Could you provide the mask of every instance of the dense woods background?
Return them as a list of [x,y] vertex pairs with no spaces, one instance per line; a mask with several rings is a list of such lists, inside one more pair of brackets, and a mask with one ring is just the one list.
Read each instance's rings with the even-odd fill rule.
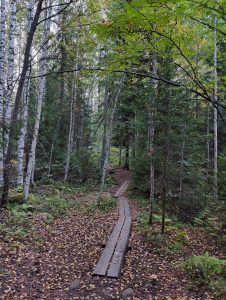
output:
[[174,216],[181,222],[192,224],[205,222],[214,227],[222,236],[226,229],[226,187],[226,120],[225,116],[226,106],[225,40],[226,0],[182,0],[159,1],[145,0],[120,1],[102,0],[64,0],[1,0],[0,31],[0,170],[1,206],[9,210],[12,202],[29,203],[39,187],[65,181],[71,186],[78,188],[89,185],[99,192],[95,200],[100,204],[102,200],[101,195],[109,184],[109,173],[118,166],[129,169],[132,175],[131,190],[133,194],[146,199],[145,218],[150,225],[156,222],[156,214],[160,215],[161,227],[159,231],[164,234],[167,215]]

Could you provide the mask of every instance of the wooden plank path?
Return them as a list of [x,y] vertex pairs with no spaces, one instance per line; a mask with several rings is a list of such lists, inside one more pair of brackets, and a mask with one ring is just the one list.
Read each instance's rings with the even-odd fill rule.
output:
[[117,198],[123,195],[127,190],[130,182],[127,180],[126,180],[116,192],[114,195],[115,198]]
[[127,179],[121,186],[114,195],[114,197],[118,198],[119,204],[119,217],[117,222],[110,236],[106,246],[102,253],[102,254],[95,268],[93,273],[94,275],[105,276],[115,278],[119,278],[121,273],[121,268],[122,268],[128,244],[130,234],[131,230],[132,221],[131,214],[127,197],[124,195],[127,190],[129,185],[129,181]]

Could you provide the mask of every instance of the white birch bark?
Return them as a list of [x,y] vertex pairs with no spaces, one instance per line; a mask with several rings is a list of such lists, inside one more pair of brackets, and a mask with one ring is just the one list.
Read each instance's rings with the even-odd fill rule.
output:
[[[216,107],[214,107],[214,196],[217,201],[218,195],[218,112]],[[218,101],[218,97],[217,94],[218,90],[217,75],[218,77],[217,70],[217,20],[216,15],[215,13],[214,20],[214,96],[215,104],[216,106]]]
[[[21,118],[22,126],[20,130],[19,138],[18,143],[18,154],[17,158],[18,162],[17,171],[17,185],[19,186],[23,186],[24,160],[25,142],[27,134],[28,113],[29,107],[29,102],[30,96],[29,92],[30,86],[30,82],[29,75],[30,77],[31,68],[29,67],[26,73],[26,76],[24,84],[22,97],[23,99],[22,115]],[[33,14],[34,0],[29,0],[28,15],[28,34],[30,30],[30,29],[33,19]],[[31,58],[31,54],[30,52],[30,56]]]
[[13,87],[14,69],[14,61],[15,43],[15,39],[16,17],[16,8],[17,0],[12,0],[11,3],[11,13],[9,27],[9,41],[8,56],[8,60],[7,81],[7,91],[5,103],[5,117],[4,115],[6,130],[5,129],[4,139],[5,139],[4,148],[5,154],[7,151],[9,140],[9,135],[8,135],[10,124],[12,109],[13,105],[12,100]]
[[28,198],[30,185],[32,176],[34,176],[33,171],[34,173],[35,157],[36,147],[38,134],[39,130],[42,107],[45,95],[46,79],[45,75],[47,72],[47,63],[48,45],[48,41],[50,30],[51,21],[48,17],[51,15],[52,7],[53,0],[49,0],[48,3],[49,8],[47,11],[47,18],[44,25],[43,39],[43,43],[39,73],[38,81],[37,102],[37,106],[35,118],[35,122],[33,134],[31,147],[29,155],[29,159],[27,169],[27,171],[24,183],[24,187],[23,202],[26,202]]
[[3,134],[3,106],[4,86],[4,64],[5,56],[4,58],[5,42],[5,24],[6,20],[5,11],[5,0],[1,0],[1,6],[0,27],[0,188],[3,184],[3,177],[4,157]]

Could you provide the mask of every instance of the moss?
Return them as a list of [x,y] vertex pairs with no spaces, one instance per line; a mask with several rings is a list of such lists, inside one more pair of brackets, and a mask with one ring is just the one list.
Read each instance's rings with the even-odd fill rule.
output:
[[210,256],[207,252],[205,255],[199,256],[193,256],[179,265],[183,267],[196,285],[205,286],[215,295],[219,296],[220,295],[226,297],[226,260],[220,259],[214,256]]

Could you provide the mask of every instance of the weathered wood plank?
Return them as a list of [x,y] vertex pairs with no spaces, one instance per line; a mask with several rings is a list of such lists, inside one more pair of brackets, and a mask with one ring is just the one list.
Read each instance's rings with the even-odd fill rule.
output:
[[128,199],[125,197],[124,198],[124,203],[125,217],[128,218],[126,217],[131,217],[131,211],[129,205]]
[[123,190],[126,184],[126,181],[125,181],[116,192],[114,195],[115,198],[118,198]]
[[106,246],[94,270],[93,274],[95,275],[112,277],[117,278],[119,277],[125,256],[129,238],[130,234],[132,221],[131,218],[131,213],[127,197],[123,196],[128,188],[130,182],[127,179],[120,187],[115,194],[114,197],[118,198],[119,204],[119,218],[110,236]]
[[112,232],[105,248],[94,270],[93,274],[96,275],[102,276],[106,275],[107,270],[111,259],[113,254],[119,237],[125,221],[125,217],[124,215],[120,217],[119,218]]
[[121,270],[125,256],[128,243],[130,234],[132,221],[131,217],[127,217],[125,220],[124,224],[119,237],[116,248],[115,249],[109,269],[106,276],[114,278],[119,278],[120,276]]
[[123,195],[126,191],[128,187],[130,182],[127,180],[126,180],[116,192],[114,195],[114,197],[118,198],[119,197]]
[[119,219],[121,217],[125,217],[125,212],[124,199],[121,197],[118,198],[119,202]]
[[129,205],[128,198],[125,196],[120,196],[119,199],[119,201],[123,203],[124,209],[125,218],[126,217],[131,217],[131,211]]

